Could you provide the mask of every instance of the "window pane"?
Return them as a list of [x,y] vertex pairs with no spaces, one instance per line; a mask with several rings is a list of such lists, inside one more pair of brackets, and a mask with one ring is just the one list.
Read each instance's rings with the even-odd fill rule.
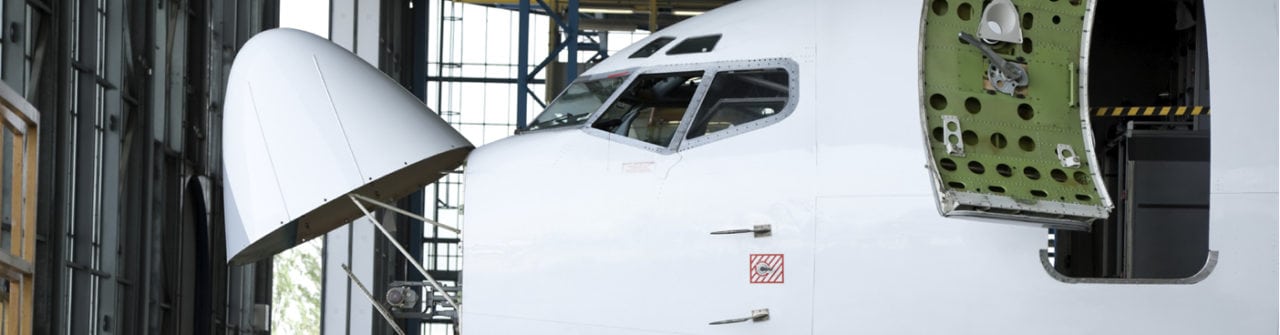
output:
[[689,73],[661,74],[639,76],[600,117],[592,127],[664,147],[669,145],[686,112],[702,78],[703,72],[687,72]]
[[574,83],[525,129],[529,131],[582,124],[604,103],[621,84],[626,76],[615,77]]
[[644,58],[648,57],[656,52],[669,43],[675,39],[671,37],[660,37],[650,42],[631,55],[629,58]]
[[708,36],[694,37],[685,40],[675,46],[667,52],[668,55],[672,55],[696,53],[704,53],[712,51],[720,39],[722,35],[712,35]]
[[769,69],[728,72],[717,74],[709,89],[689,132],[687,138],[695,138],[774,115],[782,111],[786,105],[789,94],[789,82],[788,73],[782,69]]

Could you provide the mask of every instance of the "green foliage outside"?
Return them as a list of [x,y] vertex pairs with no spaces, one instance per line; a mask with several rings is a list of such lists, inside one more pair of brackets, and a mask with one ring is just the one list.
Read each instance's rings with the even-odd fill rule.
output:
[[273,267],[273,282],[271,321],[272,334],[320,334],[322,272],[321,261],[323,246],[322,239],[314,239],[275,256]]

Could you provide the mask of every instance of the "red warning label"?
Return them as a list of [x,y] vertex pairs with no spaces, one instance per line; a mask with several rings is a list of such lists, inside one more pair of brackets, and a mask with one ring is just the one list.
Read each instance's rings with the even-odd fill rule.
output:
[[750,269],[749,270],[749,280],[751,284],[780,284],[784,283],[784,254],[751,254],[749,258]]

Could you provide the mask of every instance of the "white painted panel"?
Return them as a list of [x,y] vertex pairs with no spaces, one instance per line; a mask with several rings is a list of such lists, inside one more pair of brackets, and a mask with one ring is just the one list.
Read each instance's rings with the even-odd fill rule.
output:
[[227,250],[242,250],[259,237],[264,236],[290,220],[275,174],[257,117],[257,112],[248,93],[248,87],[230,82],[225,109],[243,111],[239,113],[225,113],[223,120],[225,132],[223,147],[243,149],[223,151],[225,185],[241,185],[241,187],[224,187],[224,206],[227,212],[227,221],[238,220],[261,223],[253,225],[226,225]]
[[[325,335],[338,335],[351,334],[349,314],[355,302],[359,301],[359,292],[352,292],[359,289],[352,284],[341,266],[351,264],[352,232],[352,225],[348,224],[326,234],[324,274],[324,323],[322,331]],[[330,41],[351,52],[351,46],[355,39],[354,30],[354,13],[356,0],[330,0]]]
[[[385,238],[375,231],[369,218],[362,218],[354,221],[350,224],[351,244],[349,265],[353,274],[371,291],[377,284],[374,280],[374,266],[375,262],[374,251],[375,240]],[[352,282],[350,300],[346,301],[349,306],[350,324],[351,334],[358,334],[370,332],[374,322],[381,323],[385,322],[380,315],[375,315],[375,309]],[[372,295],[377,299],[381,299],[385,292],[372,291]],[[342,271],[339,267],[336,271]]]
[[[268,147],[272,154],[282,195],[290,212],[299,216],[361,185],[363,180],[337,118],[327,96],[327,90],[318,73],[320,68],[311,60],[315,51],[286,54],[276,54],[269,58],[238,57],[232,75],[253,72],[248,83]],[[315,50],[318,43],[328,43],[318,38],[296,39],[276,38],[259,42],[272,44],[278,50]],[[344,66],[339,64],[325,64],[334,67]]]
[[[236,215],[227,217],[228,231],[245,231],[248,247],[239,242],[229,244],[228,257],[246,261],[276,253],[304,240],[316,237],[359,215],[345,195],[356,190],[384,200],[438,179],[440,175],[423,169],[450,169],[458,165],[472,146],[436,115],[375,68],[335,44],[305,32],[289,29],[276,29],[255,35],[241,50],[232,68],[227,100],[224,148],[227,171],[227,195],[283,199],[283,208],[268,208],[271,203],[247,204],[242,200],[232,206]],[[408,169],[408,164],[421,163],[416,169]],[[362,165],[372,167],[361,171]]]
[[1045,231],[1013,225],[991,224],[966,224],[932,215],[928,196],[823,198],[818,201],[817,266],[815,334],[852,333],[1080,334],[1093,333],[1122,334],[1250,334],[1275,333],[1277,309],[1275,233],[1277,195],[1273,194],[1243,195],[1214,195],[1210,248],[1221,252],[1217,267],[1207,279],[1195,285],[1066,284],[1053,279],[1042,269],[1037,252],[1045,247]]
[[1257,1],[1209,0],[1205,2],[1206,28],[1208,34],[1210,90],[1212,108],[1211,169],[1211,191],[1215,193],[1266,192],[1277,192],[1280,144],[1277,135],[1280,131],[1280,107],[1277,103],[1277,94],[1280,90],[1277,80],[1277,32],[1276,1]]
[[357,0],[329,0],[331,8],[330,15],[330,32],[329,37],[334,43],[354,52],[351,46],[355,38],[355,18],[354,13]]
[[353,284],[349,284],[349,280],[342,268],[343,264],[351,264],[348,256],[351,231],[351,226],[347,225],[326,233],[323,250],[324,255],[322,268],[324,272],[322,305],[323,324],[320,331],[325,335],[333,335],[348,334],[347,321],[347,313],[350,307],[348,297],[359,298],[349,294],[360,294],[350,290],[358,290]]
[[[926,167],[928,160],[926,146],[920,133],[921,121],[919,111],[919,60],[914,51],[919,44],[921,1],[883,2],[853,1],[820,1],[817,6],[820,36],[816,70],[807,74],[815,77],[816,86],[809,89],[820,97],[815,100],[820,122],[816,123],[818,155],[818,195],[907,195],[931,194],[930,176]],[[851,21],[846,13],[873,13]]]
[[[391,173],[417,161],[448,150],[470,145],[461,135],[407,91],[371,66],[361,64],[349,66],[325,66],[324,82],[329,83],[331,95],[337,115],[343,126],[341,130],[349,141],[350,147],[366,179]],[[333,53],[318,56],[319,61],[325,65],[359,61],[349,54]],[[395,147],[397,154],[388,154],[389,147]]]
[[356,0],[355,9],[355,20],[349,27],[355,27],[355,39],[353,45],[342,44],[350,49],[361,58],[376,66],[379,64],[380,38],[380,11],[381,1],[367,0]]

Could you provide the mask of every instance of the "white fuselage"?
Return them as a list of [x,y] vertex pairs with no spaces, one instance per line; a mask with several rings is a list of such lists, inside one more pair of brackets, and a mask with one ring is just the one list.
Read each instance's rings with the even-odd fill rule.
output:
[[[1206,1],[1214,107],[1211,159],[1210,249],[1220,253],[1215,270],[1196,284],[1068,284],[1052,278],[1041,263],[1040,250],[1046,248],[1046,230],[1032,226],[942,217],[936,207],[921,128],[919,60],[922,1],[741,1],[654,34],[680,38],[719,33],[724,37],[710,53],[628,59],[634,46],[592,68],[588,74],[666,68],[758,59],[789,59],[796,62],[798,101],[794,112],[776,124],[706,144],[669,153],[647,150],[587,126],[531,132],[480,147],[467,163],[463,327],[466,334],[1258,334],[1277,332],[1277,83],[1276,10],[1274,1]],[[778,284],[750,284],[749,254],[785,254],[785,282]],[[710,235],[712,231],[747,228],[771,224],[772,236]],[[770,320],[709,326],[712,321],[750,316],[755,309],[769,309]]]

